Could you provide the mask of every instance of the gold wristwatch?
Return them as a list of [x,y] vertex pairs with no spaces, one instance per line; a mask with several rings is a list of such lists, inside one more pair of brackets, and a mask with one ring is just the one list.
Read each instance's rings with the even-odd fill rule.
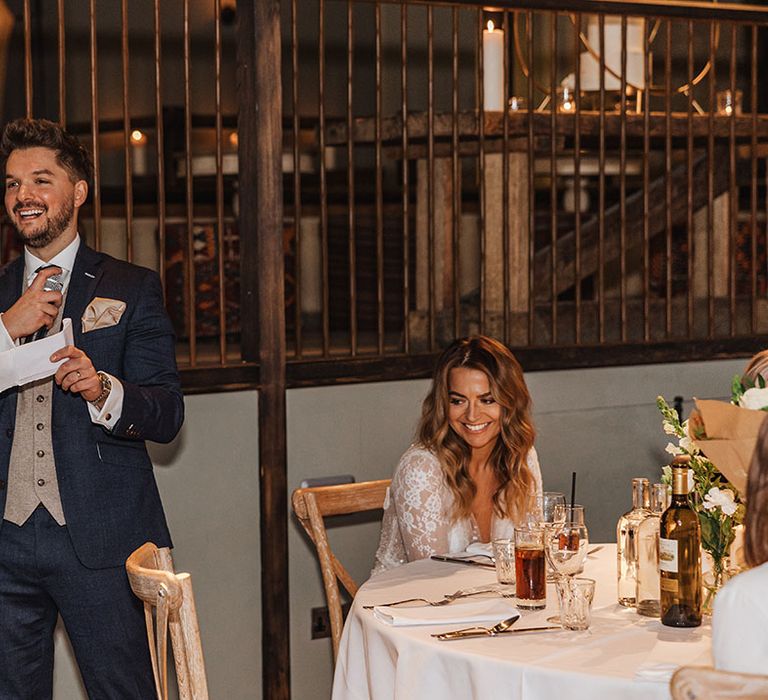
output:
[[112,383],[110,377],[105,373],[101,371],[97,372],[101,382],[101,392],[98,397],[90,402],[99,410],[101,410],[112,389]]

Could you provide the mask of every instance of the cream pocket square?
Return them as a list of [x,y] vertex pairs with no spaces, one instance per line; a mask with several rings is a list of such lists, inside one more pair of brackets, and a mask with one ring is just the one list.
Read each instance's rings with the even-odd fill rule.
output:
[[83,333],[108,327],[118,324],[126,308],[125,302],[119,300],[99,297],[95,297],[88,305],[81,319]]

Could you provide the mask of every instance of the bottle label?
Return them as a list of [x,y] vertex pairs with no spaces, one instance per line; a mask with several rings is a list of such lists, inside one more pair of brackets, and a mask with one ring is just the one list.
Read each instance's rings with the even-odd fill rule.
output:
[[679,590],[679,584],[677,578],[670,578],[662,577],[660,580],[660,590],[663,591],[674,594],[677,594]]
[[666,572],[678,574],[678,542],[675,540],[660,538],[659,543],[659,569]]

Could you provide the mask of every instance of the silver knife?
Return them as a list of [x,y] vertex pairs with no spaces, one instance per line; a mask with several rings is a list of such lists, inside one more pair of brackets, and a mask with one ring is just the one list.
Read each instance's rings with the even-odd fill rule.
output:
[[[468,558],[460,558],[441,555],[433,555],[429,557],[433,560],[446,562],[457,563],[474,566],[495,569],[495,564],[491,563],[481,562]],[[482,555],[473,555],[477,557]]]
[[486,637],[529,632],[534,632],[550,630],[562,630],[563,626],[544,626],[540,627],[536,627],[511,629],[500,632],[490,636],[487,631],[455,632],[449,632],[437,634],[432,634],[431,636],[441,641],[445,641],[470,637]]

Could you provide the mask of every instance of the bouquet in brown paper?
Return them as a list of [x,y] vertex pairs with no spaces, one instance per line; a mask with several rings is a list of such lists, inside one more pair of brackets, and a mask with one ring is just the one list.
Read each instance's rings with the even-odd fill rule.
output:
[[766,416],[765,412],[714,400],[695,400],[696,408],[689,420],[689,431],[694,439],[694,445],[714,464],[720,472],[736,489],[741,497],[745,496],[748,470],[760,427]]
[[[697,408],[686,422],[681,422],[677,414],[662,397],[657,397],[657,404],[663,416],[663,429],[669,435],[677,438],[677,444],[669,442],[666,449],[671,455],[688,455],[693,480],[688,502],[697,513],[701,527],[702,547],[712,558],[712,580],[705,584],[709,590],[704,607],[711,605],[713,595],[722,584],[729,565],[728,556],[736,534],[736,529],[743,521],[745,510],[742,497],[750,455],[747,435],[753,432],[752,443],[754,447],[757,431],[750,418],[744,418],[744,409],[719,401],[697,401]],[[766,415],[750,410],[762,419]],[[666,466],[665,473],[671,471]]]

